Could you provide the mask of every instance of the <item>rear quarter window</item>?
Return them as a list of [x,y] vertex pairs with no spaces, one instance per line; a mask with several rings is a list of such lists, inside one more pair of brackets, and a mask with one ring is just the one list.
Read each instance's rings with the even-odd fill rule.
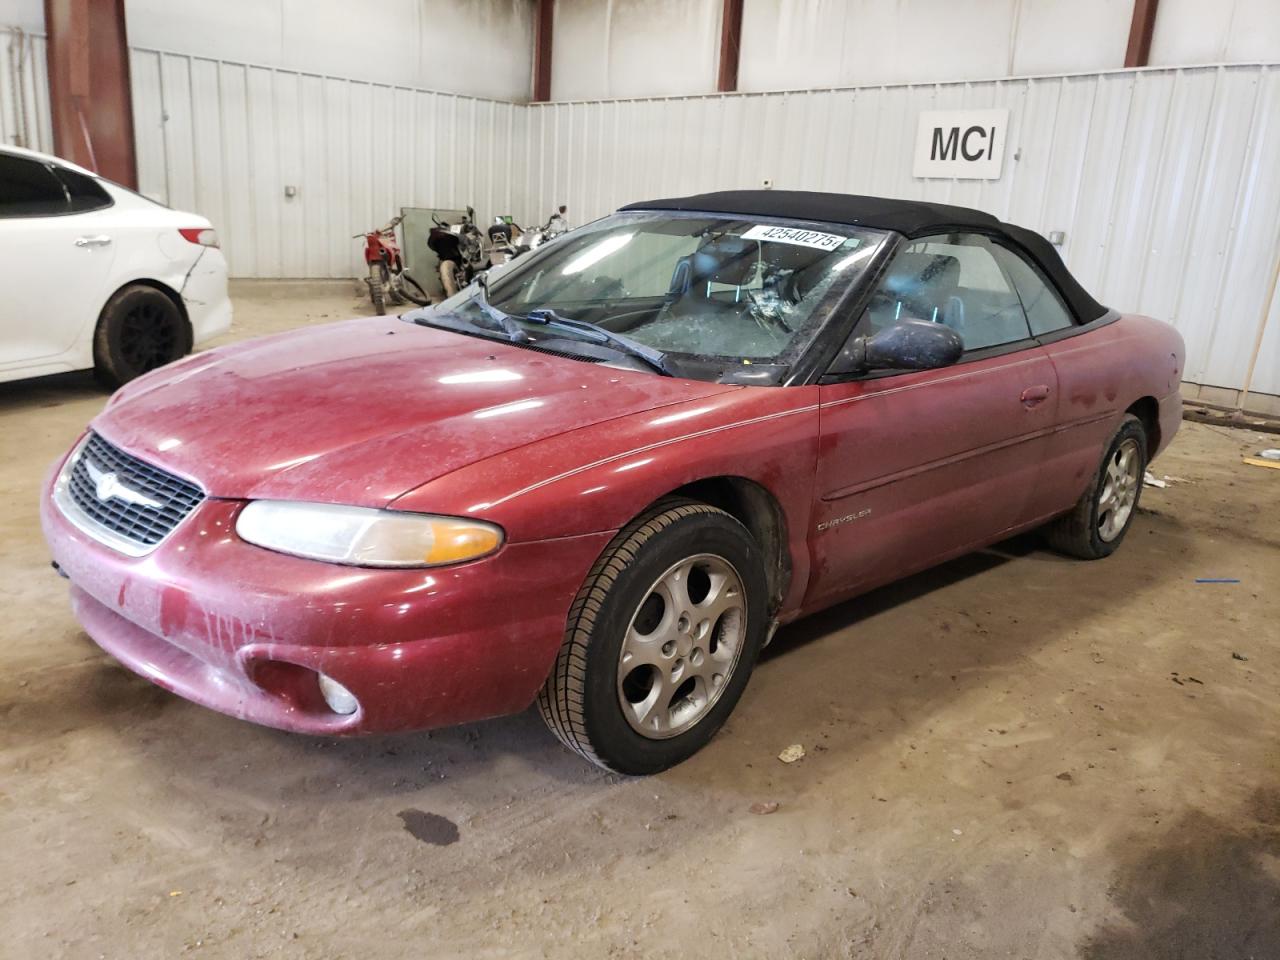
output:
[[1074,326],[1074,320],[1059,296],[1035,269],[1016,253],[1000,248],[1000,255],[1022,302],[1033,335],[1038,336]]
[[70,204],[70,213],[86,212],[111,206],[114,202],[111,196],[96,179],[69,169],[55,168],[57,175],[66,189]]

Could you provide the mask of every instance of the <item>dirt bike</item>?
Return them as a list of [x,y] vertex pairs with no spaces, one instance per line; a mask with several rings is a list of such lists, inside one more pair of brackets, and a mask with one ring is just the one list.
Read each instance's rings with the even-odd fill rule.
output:
[[403,261],[395,232],[396,227],[402,222],[404,216],[397,216],[382,228],[353,236],[365,241],[364,258],[368,268],[367,282],[373,306],[379,315],[386,313],[386,302],[389,298],[393,304],[401,304],[407,300],[420,305],[427,305],[431,300],[423,288],[404,270]]
[[433,216],[434,226],[428,234],[428,246],[440,260],[440,278],[446,299],[470,283],[476,275],[491,266],[486,252],[484,236],[474,222],[474,209],[469,206],[458,224],[452,225]]

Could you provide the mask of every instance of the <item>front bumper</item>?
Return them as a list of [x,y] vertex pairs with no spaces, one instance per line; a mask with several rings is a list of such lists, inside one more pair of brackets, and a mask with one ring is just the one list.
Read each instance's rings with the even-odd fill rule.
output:
[[[455,567],[411,570],[378,570],[340,566],[278,554],[245,543],[233,532],[241,501],[207,499],[152,552],[133,559],[99,543],[70,523],[51,499],[52,475],[41,503],[42,526],[56,562],[70,580],[74,612],[91,638],[128,668],[183,697],[226,714],[276,728],[315,734],[346,734],[432,728],[518,712],[531,703],[549,671],[561,643],[570,605],[589,569],[612,535],[607,533],[549,541],[509,544],[492,557]],[[319,695],[316,671],[332,677],[356,695],[361,707],[350,716],[332,713]]]

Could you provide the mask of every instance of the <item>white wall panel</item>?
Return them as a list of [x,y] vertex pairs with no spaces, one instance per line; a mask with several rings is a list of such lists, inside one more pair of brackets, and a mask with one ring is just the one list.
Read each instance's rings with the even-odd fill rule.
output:
[[[1116,69],[1123,65],[1134,0],[750,0],[744,5],[738,89],[752,92],[859,85],[1043,75]],[[715,89],[721,2],[717,0],[556,0],[552,99],[608,98],[706,94]],[[1173,65],[1280,61],[1280,3],[1273,0],[1162,0],[1157,18],[1150,62]]]
[[45,31],[43,0],[0,0],[0,31],[9,28],[17,28],[28,32],[41,33]]
[[302,72],[330,73],[359,79],[418,87],[447,89],[472,95],[525,101],[529,94],[532,60],[532,0],[381,0],[365,3],[334,0],[126,0],[130,44],[151,49],[170,49],[214,59],[264,64]]
[[715,91],[722,0],[555,0],[552,96],[553,100],[700,93]]
[[1215,0],[1211,4],[1199,0],[1161,0],[1154,28],[1150,58],[1152,64],[1174,64],[1280,60],[1280,5],[1274,0]]
[[18,29],[9,30],[0,26],[0,142],[48,152],[52,147],[52,138],[48,94],[46,44],[43,36]]
[[[450,207],[473,203],[482,218],[512,211],[520,196],[509,181],[513,150],[524,147],[523,105],[161,52],[134,47],[130,52],[140,190],[162,202],[208,216],[219,230],[234,277],[344,277],[363,272],[358,233],[385,223],[403,206]],[[286,187],[296,187],[295,197],[285,197]]]
[[[1000,81],[877,86],[850,89],[534,105],[526,108],[537,175],[531,176],[523,209],[543,215],[559,202],[569,202],[573,222],[588,221],[634,199],[709,190],[758,187],[768,177],[777,188],[830,190],[925,199],[977,207],[1042,232],[1065,230],[1064,257],[1080,280],[1103,301],[1119,309],[1161,317],[1177,325],[1188,342],[1188,381],[1236,389],[1241,388],[1280,242],[1280,68],[1272,65],[1148,70]],[[916,119],[921,110],[997,107],[1011,109],[1005,171],[999,181],[918,180],[911,175]],[[1269,328],[1252,389],[1280,394],[1280,335]]]

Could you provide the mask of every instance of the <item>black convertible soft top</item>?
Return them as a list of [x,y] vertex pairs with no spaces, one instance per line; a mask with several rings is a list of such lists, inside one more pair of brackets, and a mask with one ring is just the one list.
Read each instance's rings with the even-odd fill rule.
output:
[[990,214],[970,208],[920,201],[805,191],[745,190],[717,192],[628,204],[620,210],[663,210],[777,217],[871,227],[895,231],[911,239],[956,230],[1001,236],[1029,255],[1052,281],[1081,324],[1095,320],[1108,312],[1070,274],[1054,246],[1038,233],[999,220]]

